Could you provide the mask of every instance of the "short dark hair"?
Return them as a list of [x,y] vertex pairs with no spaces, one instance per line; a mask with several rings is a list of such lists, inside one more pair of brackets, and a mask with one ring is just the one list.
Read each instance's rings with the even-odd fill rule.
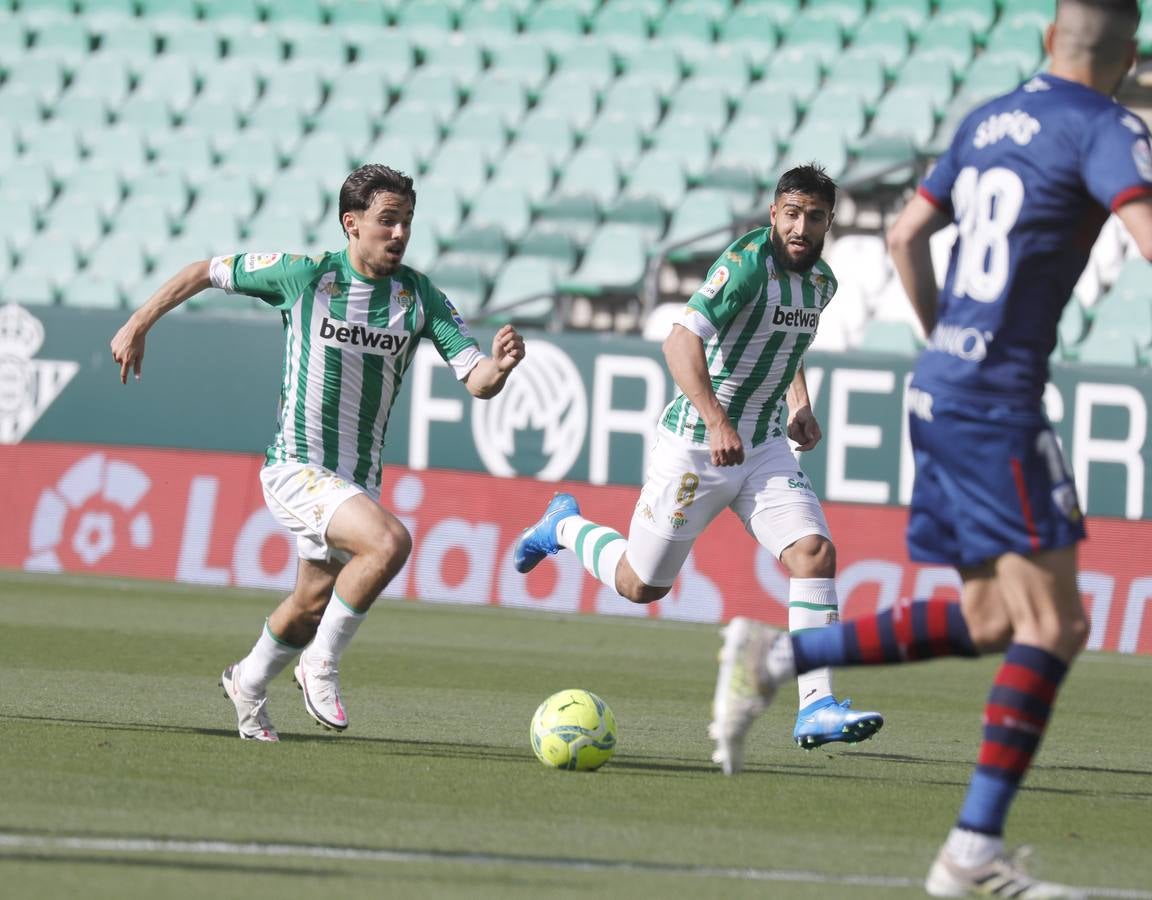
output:
[[340,189],[338,201],[338,213],[342,231],[344,212],[366,211],[371,205],[376,194],[382,192],[407,196],[414,209],[416,202],[416,194],[411,177],[399,171],[382,164],[366,164],[360,166],[348,175]]
[[783,195],[789,193],[801,193],[815,196],[827,202],[834,209],[838,187],[835,182],[826,172],[823,166],[814,161],[788,170],[778,179],[773,200],[777,200]]
[[1065,3],[1069,3],[1123,17],[1139,22],[1142,10],[1139,0],[1057,0],[1057,8]]

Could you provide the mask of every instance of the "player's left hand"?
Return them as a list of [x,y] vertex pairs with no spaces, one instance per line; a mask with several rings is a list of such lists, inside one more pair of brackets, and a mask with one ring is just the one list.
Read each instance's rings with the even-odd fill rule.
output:
[[492,351],[492,358],[498,369],[502,372],[508,372],[515,368],[523,359],[525,355],[525,344],[523,338],[510,323],[502,326],[493,338]]
[[788,437],[798,445],[796,449],[800,451],[812,450],[822,438],[822,431],[809,405],[797,409],[789,418],[787,430]]

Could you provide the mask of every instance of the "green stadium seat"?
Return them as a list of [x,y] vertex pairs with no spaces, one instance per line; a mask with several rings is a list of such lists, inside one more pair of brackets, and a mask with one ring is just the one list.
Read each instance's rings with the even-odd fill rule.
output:
[[1076,347],[1085,338],[1090,323],[1084,307],[1074,295],[1067,303],[1062,313],[1058,326],[1058,347],[1062,358],[1076,360]]
[[847,146],[840,123],[818,120],[804,124],[792,136],[786,151],[782,154],[777,166],[777,173],[782,173],[793,167],[815,161],[824,166],[828,175],[834,179],[839,179],[847,169],[849,160]]
[[83,272],[84,276],[101,278],[112,282],[122,290],[130,290],[143,279],[147,271],[148,261],[141,246],[132,235],[114,233],[107,236],[88,254]]
[[830,63],[843,50],[844,38],[841,26],[834,20],[816,17],[802,13],[793,20],[784,33],[783,46],[790,55],[801,54],[814,59],[823,65]]
[[267,212],[261,209],[242,225],[245,242],[251,247],[257,248],[261,251],[299,252],[309,250],[314,246],[309,229],[299,218],[282,215],[275,211]]
[[[240,212],[234,204],[215,198],[194,202],[187,212],[180,217],[177,223],[180,235],[198,239],[221,249],[214,251],[214,255],[229,253],[243,246],[243,235],[242,222],[251,217],[251,209]],[[156,247],[151,244],[150,249],[155,253]]]
[[709,54],[702,58],[693,61],[688,80],[698,84],[708,84],[716,94],[734,101],[748,89],[755,73],[755,68],[750,56],[748,46],[717,44]]
[[560,293],[597,297],[607,294],[624,294],[637,295],[641,290],[647,265],[647,247],[643,230],[635,226],[617,223],[608,223],[599,228],[588,243],[581,263],[576,270],[558,280],[557,289]]
[[582,150],[596,149],[610,155],[622,171],[632,167],[643,152],[645,134],[637,122],[626,116],[609,114],[598,117],[585,132],[581,146]]
[[663,237],[667,229],[669,213],[663,202],[656,196],[629,196],[621,194],[613,206],[606,212],[605,223],[617,223],[633,226],[640,230],[646,246],[655,246]]
[[562,117],[579,133],[588,127],[596,116],[598,105],[598,96],[595,86],[577,72],[569,74],[557,74],[544,85],[538,97],[535,109],[542,114],[546,112]]
[[1030,22],[1023,22],[999,24],[989,35],[985,47],[985,58],[1007,59],[1017,63],[1023,74],[1031,74],[1039,68],[1044,58],[1044,49],[1042,43],[1042,30]]
[[194,188],[193,209],[200,206],[209,206],[227,208],[236,216],[242,219],[248,219],[255,210],[258,202],[258,195],[255,183],[246,171],[231,168],[221,168],[207,179],[197,183]]
[[99,131],[85,133],[83,141],[86,153],[85,163],[86,167],[111,167],[127,178],[133,177],[144,170],[149,166],[148,150],[144,131],[134,126],[114,125]]
[[552,0],[551,2],[537,4],[529,9],[523,19],[523,29],[525,34],[540,42],[554,51],[581,42],[587,26],[586,15],[575,5]]
[[551,55],[542,43],[522,34],[518,39],[504,42],[488,47],[489,63],[489,71],[498,71],[517,80],[529,91],[536,91],[550,76],[552,64]]
[[358,37],[366,41],[376,34],[383,32],[384,27],[388,24],[387,6],[374,0],[342,0],[328,6],[329,23],[332,28],[349,37]]
[[871,132],[852,146],[852,154],[849,166],[843,177],[844,184],[866,189],[873,187],[902,187],[914,184],[918,173],[917,165],[918,159],[916,145],[909,135]]
[[508,142],[510,131],[500,113],[487,108],[467,105],[449,123],[449,138],[466,140],[483,147],[487,158],[495,158],[502,151]]
[[439,256],[441,252],[441,241],[434,228],[418,220],[414,224],[404,257],[405,264],[421,272],[427,272]]
[[286,170],[264,187],[263,198],[258,213],[296,219],[308,226],[315,226],[324,216],[328,206],[329,198],[322,185],[322,179],[314,179]]
[[442,291],[465,319],[478,317],[485,303],[490,287],[490,282],[481,266],[467,259],[453,259],[451,254],[443,254],[435,263],[428,274],[434,285]]
[[580,79],[587,83],[598,93],[612,83],[617,76],[617,62],[615,54],[607,45],[584,41],[558,51],[556,59],[556,71],[552,81],[562,77]]
[[804,107],[815,96],[821,83],[822,75],[821,63],[815,55],[783,51],[772,56],[769,61],[763,78],[752,86],[751,91],[756,92],[760,83],[767,82],[773,85],[775,89],[784,89],[789,91],[797,103]]
[[406,79],[402,89],[401,102],[418,105],[421,109],[447,119],[454,115],[460,104],[462,93],[461,85],[456,77],[447,72],[418,68]]
[[412,143],[399,136],[389,136],[385,135],[370,141],[361,152],[361,161],[365,163],[376,163],[383,164],[416,178],[422,170],[426,156],[417,152]]
[[866,324],[856,349],[861,352],[910,357],[917,355],[922,347],[919,338],[911,323],[895,320],[871,319]]
[[470,217],[454,234],[448,237],[448,250],[453,260],[470,263],[479,267],[486,279],[491,279],[510,254],[511,243],[500,225],[491,223],[473,223]]
[[1143,258],[1129,258],[1122,263],[1115,277],[1108,290],[1108,295],[1125,302],[1135,301],[1152,302],[1152,269]]
[[[20,64],[9,72],[0,91],[0,97],[17,93],[26,93],[33,97],[40,104],[53,104],[63,91],[67,76],[65,66],[57,59],[46,56],[28,56],[21,60]],[[23,101],[9,101],[14,104],[13,109],[18,109],[18,103]]]
[[106,29],[99,31],[99,55],[117,55],[132,59],[155,55],[159,46],[159,39],[152,26],[145,21],[126,19],[115,23]]
[[9,121],[0,120],[0,190],[3,186],[5,169],[14,164],[19,153],[19,147],[17,133],[15,125]]
[[26,55],[31,39],[31,33],[22,16],[18,16],[10,11],[0,10],[0,71],[9,71],[15,69],[19,61]]
[[1133,368],[1141,365],[1141,359],[1136,341],[1128,328],[1123,325],[1115,325],[1101,326],[1094,323],[1087,336],[1074,349],[1076,360],[1082,365]]
[[58,22],[71,20],[75,15],[75,5],[73,0],[35,0],[35,2],[22,2],[17,4],[23,17],[32,24],[38,26],[42,25],[50,26]]
[[576,134],[573,126],[566,117],[554,111],[537,107],[524,118],[517,129],[516,143],[529,145],[546,154],[554,167],[566,160],[572,154],[576,141]]
[[661,246],[671,248],[667,252],[667,259],[674,263],[687,263],[713,259],[729,245],[734,237],[732,224],[735,217],[730,207],[730,197],[721,192],[703,188],[696,188],[689,191],[680,205],[675,210]]
[[128,61],[124,59],[99,55],[92,55],[73,72],[70,88],[70,92],[80,91],[88,97],[97,96],[110,107],[115,108],[124,102],[132,86],[132,76]]
[[925,24],[918,35],[916,51],[917,55],[946,60],[955,72],[961,72],[968,66],[972,59],[974,51],[974,39],[972,30],[963,20],[947,20],[937,17]]
[[63,122],[83,132],[95,131],[107,127],[111,119],[109,108],[103,97],[98,94],[90,93],[84,88],[73,88],[65,93],[50,111],[53,121]]
[[261,22],[262,14],[258,0],[198,0],[198,5],[203,18],[207,21],[227,25],[230,29],[234,27],[240,27]]
[[174,24],[194,22],[199,16],[197,0],[137,0],[141,17],[160,26],[167,27]]
[[650,150],[669,153],[678,159],[691,181],[699,177],[710,163],[714,152],[713,138],[704,131],[693,131],[685,132],[677,127],[667,128],[662,125],[650,135]]
[[68,307],[95,309],[121,309],[125,304],[124,293],[118,282],[109,276],[85,271],[77,276],[69,283],[61,287],[59,293],[61,304]]
[[986,34],[991,28],[997,17],[996,0],[937,0],[936,19],[943,23],[958,22],[964,23],[977,35]]
[[510,146],[498,161],[489,183],[489,187],[499,187],[510,192],[522,193],[533,206],[550,193],[555,181],[555,169],[547,152],[529,143],[517,142]]
[[[249,128],[220,138],[216,144],[220,166],[237,172],[244,172],[258,184],[262,185],[274,179],[284,162],[278,142],[278,133]],[[309,149],[329,138],[342,148],[343,141],[330,135],[317,133],[304,140],[292,152],[293,163],[299,167],[301,158],[305,160],[305,165],[315,162],[335,162],[341,159],[347,167],[346,156],[330,157],[320,152],[315,160],[309,153]]]
[[[264,10],[268,22],[283,34],[300,35],[311,33],[315,34],[324,23],[328,6],[321,0],[277,0],[273,3],[265,3]],[[355,3],[347,4],[347,0],[343,0],[338,5],[356,5]]]
[[867,120],[866,112],[862,100],[850,90],[838,85],[824,88],[814,99],[809,106],[802,128],[817,128],[830,134],[837,133],[849,142],[863,133]]
[[500,0],[475,0],[463,7],[460,13],[459,30],[486,45],[510,39],[519,33],[521,23],[520,14],[514,5]]
[[712,165],[696,180],[698,187],[717,191],[728,196],[730,207],[734,213],[741,215],[749,212],[757,207],[766,172],[772,170],[756,164],[718,163],[714,160]]
[[[293,63],[305,62],[343,70],[352,58],[352,46],[346,38],[336,31],[315,27],[309,27],[305,30],[289,33],[286,39],[288,60]],[[279,33],[282,40],[285,33],[282,29]]]
[[161,133],[175,126],[176,116],[170,102],[163,97],[144,94],[138,92],[129,96],[121,106],[115,110],[115,119],[118,124],[136,127],[155,133]]
[[[32,241],[22,248],[10,276],[13,282],[21,285],[21,300],[29,302],[54,302],[59,288],[73,280],[79,268],[79,257],[68,228],[50,228],[39,232]],[[36,282],[41,282],[46,289],[42,292],[38,291]]]
[[88,252],[99,243],[106,231],[106,220],[100,209],[100,204],[95,198],[85,197],[66,189],[42,214],[42,229],[48,231],[59,231],[66,234],[73,247],[81,254]]
[[848,33],[857,28],[867,13],[867,5],[866,0],[807,0],[804,9],[804,15],[833,20]]
[[35,160],[49,169],[57,180],[62,180],[76,170],[82,163],[83,148],[80,142],[78,130],[69,123],[57,121],[42,123],[35,127],[21,130],[22,158]]
[[29,51],[29,55],[49,57],[73,67],[83,61],[92,50],[94,39],[87,24],[81,19],[75,18],[37,26],[32,47]]
[[[758,117],[752,114],[744,115],[720,137],[711,166],[726,169],[748,169],[758,173],[758,180],[762,184],[769,174],[775,171],[775,164],[779,155],[777,126],[771,119]],[[702,178],[702,183],[707,183],[708,179],[706,174]]]
[[429,163],[423,177],[426,182],[435,182],[451,186],[462,196],[469,196],[479,191],[488,180],[492,159],[481,145],[467,139],[447,138],[439,147]]
[[345,33],[345,37],[352,49],[353,65],[349,67],[348,74],[355,77],[368,75],[391,85],[401,86],[415,68],[417,48],[404,34],[390,30]]
[[381,121],[382,131],[381,138],[399,139],[409,146],[416,157],[422,160],[429,156],[440,143],[443,127],[439,116],[431,114],[418,104],[406,105],[403,101],[388,110]]
[[712,84],[698,82],[693,79],[686,79],[669,99],[663,127],[681,127],[687,130],[702,129],[714,137],[722,132],[727,125],[731,114],[730,106],[726,96],[717,92]]
[[851,34],[851,44],[847,53],[853,57],[867,57],[879,60],[888,74],[896,71],[903,63],[909,54],[910,36],[906,25],[900,19],[885,19],[869,17]]
[[933,111],[935,100],[929,88],[905,87],[901,86],[893,89],[881,99],[877,107],[868,131],[870,137],[884,136],[905,138],[911,141],[915,147],[922,148],[928,146],[936,130],[936,120]]
[[768,79],[763,79],[752,84],[740,99],[740,105],[735,117],[729,127],[729,131],[742,127],[742,124],[749,121],[755,123],[754,127],[758,129],[765,120],[770,124],[778,142],[793,131],[798,121],[798,112],[796,99],[790,87],[779,85]]
[[416,219],[421,223],[421,227],[430,227],[439,235],[452,235],[459,227],[463,218],[463,209],[459,194],[452,186],[426,181],[422,181],[416,185],[418,199]]
[[736,46],[751,45],[756,56],[761,58],[777,46],[780,39],[780,25],[787,21],[778,19],[769,12],[778,4],[763,4],[742,3],[718,22],[717,46]]
[[[191,180],[198,181],[208,177],[217,164],[216,153],[209,136],[210,130],[191,130],[183,128],[168,131],[159,136],[152,144],[153,162],[156,166],[173,171],[184,172]],[[217,129],[221,122],[216,121]]]
[[950,65],[935,56],[913,53],[896,74],[892,90],[911,89],[925,94],[931,98],[931,107],[936,110],[943,110],[948,104],[954,94],[956,81],[954,72]]
[[138,81],[134,94],[138,96],[160,98],[166,101],[172,109],[180,111],[186,108],[197,94],[197,75],[192,62],[184,58],[168,55],[158,57],[148,61],[138,69]]
[[466,110],[487,110],[493,115],[498,116],[505,125],[515,126],[522,120],[529,105],[529,96],[522,83],[503,72],[488,70],[469,85]]
[[[838,59],[829,70],[824,90],[853,95],[867,108],[873,107],[885,91],[887,84],[884,68],[880,60],[869,56],[862,56],[849,52]],[[819,97],[809,110],[816,108]]]
[[429,41],[419,50],[423,61],[422,70],[434,70],[449,73],[463,86],[469,84],[479,76],[485,65],[484,49],[475,39],[462,33],[453,33],[441,36],[436,42]]
[[548,227],[546,222],[538,222],[521,240],[517,246],[517,255],[513,258],[542,258],[550,261],[557,266],[557,272],[568,272],[574,268],[578,254],[578,244],[572,235],[566,231]]
[[687,68],[679,52],[672,46],[653,42],[641,46],[621,56],[622,71],[630,80],[647,81],[663,92],[672,92],[686,72]]
[[240,128],[246,112],[235,107],[230,100],[200,97],[179,115],[181,131],[209,134],[220,133],[229,135]]
[[536,218],[533,228],[540,227],[548,230],[565,231],[576,245],[583,246],[591,237],[602,219],[600,206],[594,197],[588,194],[567,194],[558,190],[538,204]]
[[1010,58],[990,57],[983,54],[973,62],[962,75],[962,91],[974,100],[979,100],[1012,90],[1024,80],[1024,75],[1017,61]]
[[717,34],[717,13],[705,5],[693,4],[675,4],[653,22],[653,34],[654,40],[676,46],[685,55],[691,58],[700,58],[713,50]]
[[421,39],[442,40],[446,33],[454,31],[458,23],[457,12],[451,5],[437,0],[410,0],[396,9],[395,26],[406,34]]
[[512,258],[500,270],[495,279],[485,308],[486,318],[540,326],[548,324],[553,318],[555,311],[555,285],[560,273],[556,262],[542,257],[518,255]]
[[[1054,19],[1056,7],[1056,0],[1012,0],[1012,2],[1002,4],[1002,10],[999,24],[1012,26],[1026,24],[1031,25],[1042,32]],[[1143,19],[1148,19],[1146,9]]]
[[227,58],[248,60],[259,65],[266,70],[271,71],[284,62],[287,56],[287,46],[280,34],[262,25],[237,23],[221,30]]
[[873,0],[870,18],[886,22],[899,21],[913,34],[917,34],[919,30],[931,16],[931,7],[930,0]]
[[610,207],[618,195],[622,178],[620,165],[612,154],[594,145],[585,144],[579,148],[561,169],[555,190],[557,194],[593,197],[600,208]]
[[646,152],[634,167],[626,173],[627,180],[620,192],[620,202],[628,200],[655,200],[668,216],[682,202],[688,189],[688,179],[682,163],[676,156],[656,150]]
[[638,80],[625,76],[616,80],[603,95],[601,102],[601,117],[625,117],[630,119],[644,132],[651,131],[658,123],[662,114],[662,103],[660,91],[651,81],[644,79]]
[[[517,191],[512,184],[490,182],[471,199],[466,228],[498,228],[506,242],[514,244],[526,233],[530,226],[532,217],[532,205],[526,192]],[[458,249],[454,239],[452,249]]]
[[163,22],[153,23],[156,28],[162,54],[185,59],[195,67],[201,75],[208,75],[218,63],[224,51],[225,41],[216,25],[197,21],[168,20]]
[[596,41],[621,52],[628,52],[648,42],[651,34],[651,21],[653,17],[662,6],[634,0],[608,0],[590,21],[590,32]]

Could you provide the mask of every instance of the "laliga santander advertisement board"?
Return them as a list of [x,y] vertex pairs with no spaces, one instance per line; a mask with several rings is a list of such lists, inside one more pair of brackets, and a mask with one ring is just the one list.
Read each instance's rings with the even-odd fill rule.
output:
[[[0,461],[6,476],[0,484],[0,506],[5,512],[5,538],[0,544],[0,568],[117,576],[288,591],[293,583],[296,565],[293,538],[266,512],[258,478],[262,458],[256,455],[37,443],[0,446]],[[788,577],[775,560],[754,542],[734,515],[723,514],[701,536],[669,597],[648,606],[632,605],[587,575],[570,552],[548,559],[526,577],[514,571],[511,548],[520,530],[538,516],[556,489],[573,491],[588,518],[626,531],[638,491],[635,487],[552,483],[463,472],[386,468],[380,500],[403,520],[414,536],[414,554],[385,594],[431,602],[471,603],[553,611],[642,616],[715,623],[742,614],[785,626]],[[838,591],[846,618],[886,607],[903,597],[956,596],[959,582],[951,569],[910,564],[902,541],[907,512],[902,508],[832,503],[824,506],[838,551]],[[1089,649],[1152,654],[1152,561],[1124,548],[1152,545],[1152,522],[1097,518],[1090,520],[1090,539],[1082,546],[1080,585],[1093,620]]]

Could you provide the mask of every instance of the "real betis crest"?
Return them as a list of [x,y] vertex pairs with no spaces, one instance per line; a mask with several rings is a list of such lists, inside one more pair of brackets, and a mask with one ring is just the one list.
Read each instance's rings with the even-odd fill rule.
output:
[[44,327],[38,319],[19,305],[11,303],[0,308],[0,443],[14,444],[20,441],[74,377],[79,368],[78,362],[32,359],[44,342]]

